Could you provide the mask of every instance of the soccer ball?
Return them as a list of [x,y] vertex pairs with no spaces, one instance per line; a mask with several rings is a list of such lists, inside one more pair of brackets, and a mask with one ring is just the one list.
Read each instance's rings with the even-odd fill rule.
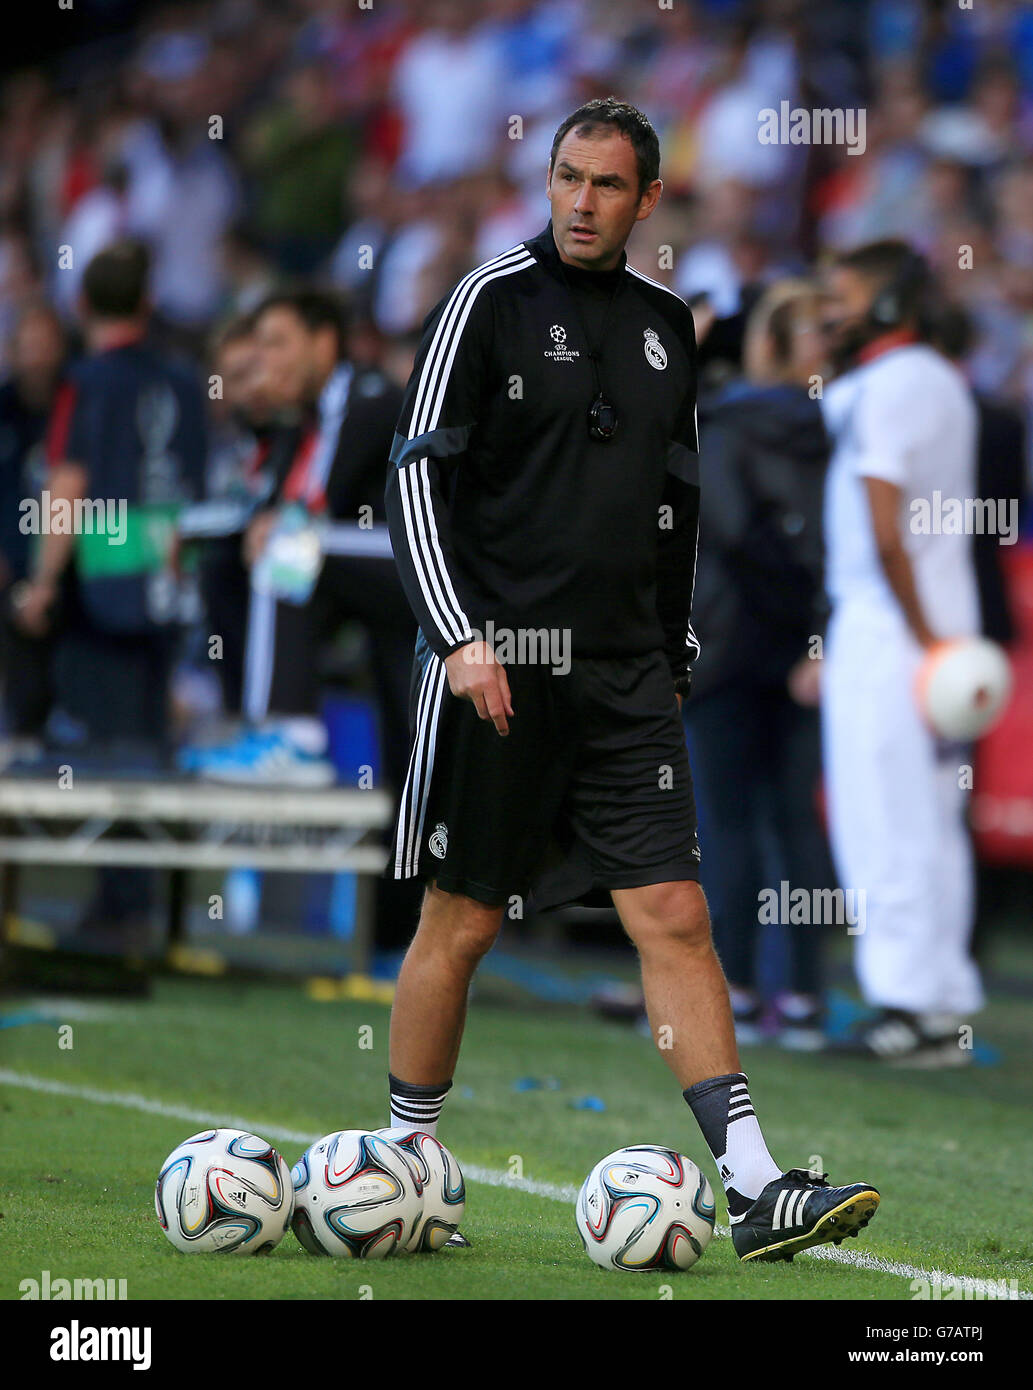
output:
[[311,1254],[350,1258],[383,1258],[406,1247],[423,1214],[423,1190],[406,1154],[385,1136],[364,1130],[345,1130],[329,1134],[311,1146],[291,1171],[296,1199],[292,1227],[300,1243]]
[[996,723],[1008,702],[1013,682],[1010,660],[1002,647],[987,638],[973,637],[939,642],[923,658],[916,677],[916,691],[920,708],[927,724],[942,738],[968,741],[982,736]]
[[595,1166],[583,1184],[576,1203],[577,1228],[589,1257],[602,1268],[635,1271],[689,1268],[701,1257],[713,1234],[715,1207],[713,1193],[706,1177],[691,1160],[667,1147],[656,1145],[634,1145],[612,1152]]
[[159,1222],[170,1242],[180,1251],[266,1253],[280,1242],[291,1219],[294,1198],[289,1169],[280,1154],[259,1136],[232,1129],[210,1129],[189,1137],[170,1154],[160,1170],[155,1189],[155,1207]]
[[393,1126],[376,1132],[394,1142],[408,1158],[423,1198],[423,1212],[406,1246],[407,1252],[436,1251],[446,1243],[457,1228],[465,1208],[465,1183],[461,1169],[451,1152],[436,1138],[422,1131]]

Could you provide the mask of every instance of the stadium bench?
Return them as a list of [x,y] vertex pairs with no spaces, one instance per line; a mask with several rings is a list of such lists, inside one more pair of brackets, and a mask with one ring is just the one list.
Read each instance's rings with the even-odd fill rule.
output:
[[168,943],[182,942],[188,873],[192,871],[241,867],[284,872],[352,872],[359,876],[353,946],[356,970],[364,971],[368,962],[371,925],[371,876],[383,872],[389,853],[372,835],[390,824],[394,805],[386,792],[336,788],[312,790],[235,788],[179,779],[76,779],[74,789],[62,789],[53,777],[0,777],[0,942],[6,939],[7,924],[16,909],[19,866],[29,864],[76,866],[116,865],[169,869]]

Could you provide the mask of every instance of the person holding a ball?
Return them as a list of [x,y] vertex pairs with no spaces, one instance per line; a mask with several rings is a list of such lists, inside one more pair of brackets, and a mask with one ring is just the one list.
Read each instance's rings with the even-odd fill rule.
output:
[[827,273],[829,347],[841,375],[824,391],[823,408],[833,447],[825,497],[826,582],[833,607],[823,662],[823,735],[830,837],[841,885],[863,895],[864,915],[854,931],[856,971],[865,1000],[877,1013],[842,1045],[853,1052],[890,1062],[929,1066],[961,1065],[971,1057],[962,1023],[984,1003],[980,979],[969,950],[974,911],[972,851],[964,814],[968,745],[936,733],[923,694],[929,669],[943,658],[944,643],[977,638],[981,614],[970,535],[915,524],[933,497],[971,499],[976,487],[976,409],[962,374],[931,346],[931,280],[925,261],[902,242],[884,240],[841,255]]

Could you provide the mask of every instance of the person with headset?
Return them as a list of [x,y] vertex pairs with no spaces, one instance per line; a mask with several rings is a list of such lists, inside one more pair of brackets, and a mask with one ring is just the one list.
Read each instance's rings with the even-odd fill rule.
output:
[[956,1065],[970,1059],[961,1022],[983,1005],[980,978],[969,952],[973,913],[973,859],[964,817],[964,747],[943,745],[923,722],[914,694],[915,675],[926,651],[940,640],[973,635],[980,631],[979,599],[970,536],[933,533],[915,522],[938,489],[943,498],[966,499],[976,492],[976,410],[962,375],[927,341],[933,329],[932,281],[925,261],[901,241],[873,243],[839,256],[827,274],[830,349],[842,373],[824,393],[823,408],[833,446],[825,497],[826,582],[833,609],[823,654],[823,736],[830,838],[841,886],[858,894],[855,964],[864,999],[876,1012],[842,1045],[852,1052],[891,1062],[928,1066]]

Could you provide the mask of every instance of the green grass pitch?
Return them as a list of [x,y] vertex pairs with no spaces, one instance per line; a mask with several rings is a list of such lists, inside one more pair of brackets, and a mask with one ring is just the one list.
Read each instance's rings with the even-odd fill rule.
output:
[[[1033,1229],[1014,1215],[1028,1210],[1033,1080],[1028,1062],[1028,1001],[998,997],[978,1021],[977,1036],[1002,1051],[1001,1065],[947,1073],[911,1073],[755,1048],[742,1055],[772,1154],[786,1166],[807,1166],[815,1156],[834,1182],[868,1180],[882,1189],[883,1205],[869,1229],[842,1249],[874,1256],[879,1267],[864,1268],[803,1255],[791,1265],[739,1265],[728,1238],[715,1238],[701,1262],[687,1273],[626,1275],[597,1270],[580,1248],[569,1199],[469,1180],[464,1229],[472,1249],[362,1263],[310,1258],[290,1233],[267,1259],[180,1255],[166,1242],[153,1213],[153,1182],[164,1156],[202,1124],[160,1113],[0,1083],[0,1297],[17,1300],[22,1279],[125,1278],[130,1299],[707,1299],[912,1300],[911,1267],[1033,1286]],[[81,1018],[69,1004],[70,1049],[52,1024],[28,1023],[0,1029],[0,1072],[59,1082],[72,1090],[130,1094],[161,1105],[314,1137],[337,1128],[385,1125],[388,1008],[360,1002],[314,1003],[298,984],[235,983],[161,978],[149,1002],[97,1004]],[[474,1000],[456,1081],[439,1133],[462,1164],[565,1188],[576,1187],[599,1157],[628,1142],[674,1145],[702,1164],[724,1208],[714,1165],[672,1078],[648,1039],[572,1007],[522,1007]],[[516,1091],[513,1082],[526,1076],[558,1078],[559,1088]],[[572,1109],[573,1097],[601,1095],[605,1112]],[[269,1135],[291,1164],[304,1146]],[[8,1018],[30,1006],[25,999],[3,1005]]]

